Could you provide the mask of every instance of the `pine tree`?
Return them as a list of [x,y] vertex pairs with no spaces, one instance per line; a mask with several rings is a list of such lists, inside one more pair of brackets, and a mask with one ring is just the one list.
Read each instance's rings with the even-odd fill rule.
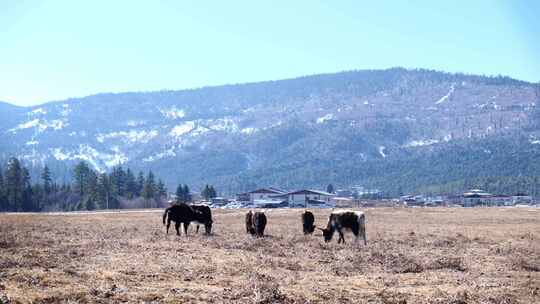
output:
[[42,209],[48,205],[48,204],[45,199],[46,197],[44,190],[41,184],[37,183],[31,186],[31,198],[34,212],[35,211],[39,211],[44,210]]
[[83,161],[81,161],[75,166],[73,170],[74,188],[81,198],[85,195],[90,169],[87,164]]
[[87,210],[92,210],[96,209],[96,202],[98,199],[98,178],[96,173],[92,170],[90,170],[88,174],[87,187],[87,192],[85,198],[85,206]]
[[51,174],[49,169],[47,165],[45,165],[41,174],[41,179],[43,183],[43,189],[36,188],[34,192],[34,194],[40,198],[41,204],[46,205],[50,204],[49,203],[49,197],[53,191],[53,186],[51,178]]
[[217,196],[217,193],[213,186],[206,184],[202,192],[201,191],[201,195],[205,200],[209,200]]
[[210,196],[210,189],[208,184],[207,183],[201,192],[201,196],[205,199],[203,200],[209,200]]
[[136,195],[137,197],[137,182],[135,177],[132,171],[128,168],[126,171],[126,181],[125,179],[126,185],[126,197],[129,199],[133,199]]
[[52,189],[51,190],[52,186],[51,174],[49,169],[47,165],[45,165],[42,172],[41,177],[43,184],[43,189],[46,195],[48,195],[51,193]]
[[112,183],[114,187],[114,191],[117,196],[125,196],[126,188],[126,174],[121,166],[113,168],[112,172],[110,176],[111,183]]
[[8,209],[7,206],[7,202],[5,196],[5,187],[3,175],[3,170],[0,166],[0,211],[5,211]]
[[155,198],[159,199],[167,196],[167,190],[162,180],[160,179],[159,179],[156,187],[157,195],[157,197]]
[[156,191],[156,187],[154,179],[154,175],[152,171],[151,170],[148,174],[146,179],[145,180],[142,195],[146,202],[146,207],[150,207],[150,200],[154,198],[155,196]]
[[184,196],[183,198],[185,202],[190,202],[192,201],[192,197],[190,193],[190,190],[187,184],[184,184],[183,189]]
[[137,197],[142,196],[142,195],[144,188],[145,181],[143,172],[141,171],[140,171],[137,178],[136,185],[136,194],[135,194]]
[[22,175],[22,170],[20,162],[17,158],[10,158],[8,162],[6,171],[5,176],[5,194],[7,202],[7,210],[14,211],[22,211],[23,205],[23,195],[24,187]]
[[22,168],[22,185],[23,189],[22,196],[22,204],[23,206],[22,211],[37,211],[38,207],[34,202],[31,184],[31,180],[29,172],[27,168],[23,167]]
[[327,188],[327,192],[330,193],[334,193],[334,186],[332,184],[328,184]]
[[108,175],[105,173],[103,173],[99,175],[98,180],[98,193],[99,197],[98,201],[101,208],[109,209],[110,207],[111,199],[113,188]]
[[210,199],[213,198],[217,197],[217,193],[213,186],[211,185],[210,184],[209,191]]
[[184,200],[185,195],[184,194],[184,189],[181,183],[177,187],[175,194],[176,194],[176,202],[178,203],[182,203],[186,202]]

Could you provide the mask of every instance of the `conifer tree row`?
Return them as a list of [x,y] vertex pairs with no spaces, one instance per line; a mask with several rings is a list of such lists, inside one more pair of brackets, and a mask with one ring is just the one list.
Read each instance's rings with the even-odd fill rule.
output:
[[0,164],[0,211],[11,211],[15,212],[28,211],[59,211],[129,208],[148,207],[161,207],[165,205],[167,190],[162,180],[156,177],[151,170],[146,175],[140,171],[137,176],[128,168],[116,167],[109,173],[100,173],[90,168],[88,164],[83,161],[76,164],[72,171],[72,183],[59,185],[54,180],[53,175],[48,167],[44,166],[36,182],[32,183],[28,169],[16,158],[10,158],[5,165]]

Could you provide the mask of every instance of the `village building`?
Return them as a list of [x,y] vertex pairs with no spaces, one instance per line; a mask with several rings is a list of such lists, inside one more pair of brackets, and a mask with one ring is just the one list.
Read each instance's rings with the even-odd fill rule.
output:
[[504,195],[492,195],[488,200],[489,203],[487,204],[490,206],[509,206],[513,205],[512,200],[512,196]]
[[251,203],[253,203],[256,201],[263,201],[274,200],[275,196],[277,196],[285,194],[285,191],[282,190],[277,188],[271,187],[265,187],[267,188],[262,188],[254,190],[249,192],[237,194],[237,200],[246,202],[247,201]]
[[279,198],[283,199],[287,201],[290,207],[303,207],[318,208],[333,207],[334,205],[331,199],[335,195],[327,192],[316,190],[305,189],[273,196],[272,197],[277,199]]
[[336,194],[338,197],[349,198],[353,197],[353,192],[351,190],[345,189],[338,189],[337,191],[336,189]]
[[511,198],[512,205],[532,205],[534,202],[532,196],[522,193],[518,193],[514,195]]
[[352,198],[348,197],[347,197],[336,196],[331,198],[331,201],[334,206],[340,208],[353,207],[355,202]]
[[403,202],[404,206],[412,207],[417,206],[424,206],[425,204],[425,198],[421,195],[415,195],[417,196],[411,195],[400,196],[400,201]]
[[462,204],[465,207],[471,207],[481,205],[491,205],[490,199],[491,199],[493,195],[484,191],[480,189],[472,189],[467,192],[463,193],[463,197]]
[[213,197],[215,198],[211,198],[210,201],[211,205],[216,206],[224,206],[231,202],[229,199],[221,197]]

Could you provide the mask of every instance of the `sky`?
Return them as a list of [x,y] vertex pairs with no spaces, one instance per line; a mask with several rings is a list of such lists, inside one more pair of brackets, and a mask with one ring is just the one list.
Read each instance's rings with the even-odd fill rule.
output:
[[533,82],[540,82],[540,1],[499,1],[495,0],[455,1],[302,1],[242,1],[104,0],[82,1],[60,0],[0,0],[0,100],[24,106],[106,92],[146,91],[194,88],[205,86],[282,79],[306,75],[360,69],[380,69],[393,67],[422,68],[487,75],[502,75]]

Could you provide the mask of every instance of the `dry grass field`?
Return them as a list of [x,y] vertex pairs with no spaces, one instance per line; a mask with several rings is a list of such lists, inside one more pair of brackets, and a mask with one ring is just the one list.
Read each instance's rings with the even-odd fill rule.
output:
[[[176,236],[173,229],[167,236],[161,221],[162,212],[73,215],[46,215],[0,214],[0,302],[23,303],[87,303],[136,302],[174,303],[457,303],[540,303],[540,210],[524,208],[488,208],[466,209],[424,208],[402,209],[382,208],[366,210],[368,246],[353,242],[351,233],[345,235],[347,244],[337,244],[337,234],[331,243],[323,243],[320,230],[312,236],[303,236],[300,221],[301,209],[266,210],[269,222],[265,238],[254,238],[245,234],[243,219],[245,210],[214,210],[214,236],[197,235],[191,230],[189,236]],[[330,210],[315,210],[316,224],[323,227]]]

